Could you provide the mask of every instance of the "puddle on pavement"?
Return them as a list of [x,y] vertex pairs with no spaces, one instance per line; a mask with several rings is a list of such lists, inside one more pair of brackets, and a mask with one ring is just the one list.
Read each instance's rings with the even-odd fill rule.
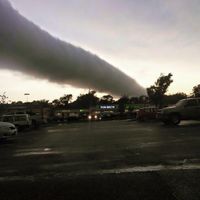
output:
[[48,129],[47,132],[50,133],[57,133],[66,132],[67,133],[76,132],[80,130],[80,128],[66,128],[68,129],[64,128],[60,128],[58,129]]
[[55,133],[66,132],[66,129],[50,129],[46,132],[51,133]]
[[151,147],[161,146],[162,144],[162,142],[145,142],[147,143],[142,143],[139,145],[138,146],[142,148],[146,148]]
[[44,148],[27,149],[19,150],[12,156],[17,157],[29,156],[36,155],[48,155],[59,154],[63,153],[60,151],[52,150],[51,148],[46,147]]
[[126,173],[143,172],[151,172],[158,171],[175,170],[200,170],[200,163],[198,164],[190,164],[176,165],[172,166],[168,165],[169,166],[164,165],[146,166],[138,166],[130,168],[115,169],[107,170],[103,170],[98,173],[103,174],[115,174]]

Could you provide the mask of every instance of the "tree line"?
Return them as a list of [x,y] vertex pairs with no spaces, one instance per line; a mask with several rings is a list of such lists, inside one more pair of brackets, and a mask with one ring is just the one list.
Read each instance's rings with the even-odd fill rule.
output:
[[[81,108],[86,109],[100,105],[111,105],[115,104],[119,105],[120,110],[125,110],[125,105],[130,104],[149,104],[154,105],[158,107],[163,107],[169,105],[175,104],[176,102],[180,100],[188,97],[187,94],[181,92],[179,93],[169,95],[166,94],[170,85],[173,83],[172,74],[170,73],[167,75],[161,74],[154,84],[147,88],[147,96],[133,97],[129,97],[125,95],[115,100],[113,96],[108,94],[103,96],[100,98],[96,96],[96,91],[92,90],[85,94],[81,94],[73,101],[73,94],[66,94],[57,99],[56,99],[51,102],[48,100],[40,100],[29,102],[24,103],[20,101],[16,102],[10,102],[14,105],[25,104],[29,104],[45,106],[51,106],[55,108],[75,109],[79,109]],[[190,97],[200,97],[200,84],[193,87]],[[4,92],[0,97],[0,104],[6,104],[6,101],[8,98]]]

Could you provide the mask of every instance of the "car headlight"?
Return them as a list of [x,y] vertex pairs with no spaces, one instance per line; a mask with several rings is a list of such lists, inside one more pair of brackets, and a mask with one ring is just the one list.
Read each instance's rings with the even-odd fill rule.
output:
[[90,116],[89,114],[88,119],[91,120],[92,118],[91,114]]
[[96,115],[93,117],[96,119],[99,117]]

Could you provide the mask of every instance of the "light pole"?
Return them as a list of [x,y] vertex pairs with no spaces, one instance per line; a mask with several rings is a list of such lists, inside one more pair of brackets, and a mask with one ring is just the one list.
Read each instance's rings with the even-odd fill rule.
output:
[[26,96],[26,102],[28,102],[28,96],[31,94],[28,93],[23,94]]

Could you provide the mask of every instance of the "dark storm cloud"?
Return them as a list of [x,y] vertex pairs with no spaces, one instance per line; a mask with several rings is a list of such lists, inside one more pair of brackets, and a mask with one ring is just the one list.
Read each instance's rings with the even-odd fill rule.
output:
[[[14,70],[22,72],[38,78],[44,79],[61,84],[69,84],[76,87],[94,89],[100,92],[107,92],[116,95],[121,95],[125,94],[130,95],[142,95],[146,91],[131,78],[119,70],[98,57],[82,49],[55,38],[32,23],[19,14],[16,10],[13,9],[7,0],[0,0],[0,68]],[[10,64],[15,63],[17,64]]]

